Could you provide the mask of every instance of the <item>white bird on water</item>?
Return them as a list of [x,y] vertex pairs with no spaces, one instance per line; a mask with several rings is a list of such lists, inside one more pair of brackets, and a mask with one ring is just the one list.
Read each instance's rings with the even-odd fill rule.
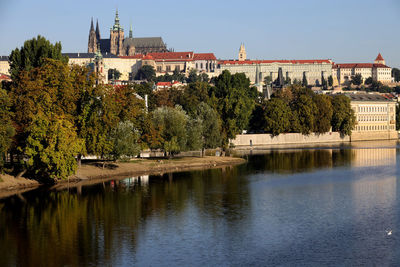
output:
[[392,235],[392,230],[386,230],[386,232],[388,236]]

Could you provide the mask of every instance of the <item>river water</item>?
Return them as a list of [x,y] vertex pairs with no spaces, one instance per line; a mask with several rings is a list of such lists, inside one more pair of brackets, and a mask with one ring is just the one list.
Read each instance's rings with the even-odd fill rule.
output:
[[[395,142],[379,142],[325,147],[282,149],[267,151],[254,150],[242,154],[249,162],[240,166],[200,171],[183,172],[156,176],[133,177],[84,187],[60,191],[37,190],[0,200],[0,266],[277,266],[394,266],[400,264],[400,201],[398,195],[397,182],[399,174],[399,145]],[[392,236],[386,233],[392,229]]]

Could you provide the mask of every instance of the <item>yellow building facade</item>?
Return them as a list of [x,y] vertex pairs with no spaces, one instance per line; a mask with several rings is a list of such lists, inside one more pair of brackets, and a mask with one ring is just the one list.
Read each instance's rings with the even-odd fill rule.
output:
[[397,139],[398,135],[396,131],[396,102],[389,99],[381,95],[375,94],[352,94],[347,96],[349,96],[351,100],[351,106],[355,113],[356,121],[356,126],[352,133],[352,140],[373,140],[380,136],[384,139]]

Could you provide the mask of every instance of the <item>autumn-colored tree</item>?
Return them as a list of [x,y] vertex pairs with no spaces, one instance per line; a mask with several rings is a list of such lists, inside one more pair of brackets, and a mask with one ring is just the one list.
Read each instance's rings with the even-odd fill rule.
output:
[[25,163],[28,170],[35,177],[39,179],[65,179],[69,176],[75,173],[77,166],[75,156],[81,149],[82,143],[77,137],[76,130],[70,121],[61,116],[45,114],[39,112],[32,122],[32,124],[28,129],[28,136],[26,140],[26,145],[24,150],[24,154],[28,159]]
[[72,166],[71,160],[83,149],[83,144],[76,133],[75,118],[77,114],[77,100],[79,97],[79,91],[75,90],[70,68],[67,64],[57,60],[46,59],[41,67],[35,68],[28,71],[21,71],[16,82],[12,86],[10,94],[13,102],[12,107],[14,114],[13,119],[16,126],[17,134],[15,138],[15,147],[14,152],[21,158],[28,157],[28,161],[21,161],[28,171],[36,176],[51,178],[65,178],[75,171],[76,166]]
[[6,156],[7,152],[11,145],[12,139],[11,139],[14,134],[14,128],[11,121],[12,115],[10,111],[10,107],[11,103],[6,91],[2,89],[0,83],[0,174],[3,170],[4,163]]

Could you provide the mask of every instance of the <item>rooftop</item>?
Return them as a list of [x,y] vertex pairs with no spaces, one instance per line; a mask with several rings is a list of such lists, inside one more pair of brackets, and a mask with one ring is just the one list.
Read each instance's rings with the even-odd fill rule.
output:
[[351,69],[356,68],[391,68],[383,64],[365,63],[345,63],[343,64],[339,63],[334,65],[333,64],[333,68],[347,68]]
[[352,101],[362,101],[381,102],[386,102],[391,101],[391,100],[384,96],[377,94],[346,94],[351,100]]
[[262,64],[271,64],[273,63],[290,64],[332,64],[332,61],[328,59],[314,59],[310,60],[247,60],[243,61],[233,60],[223,60],[219,61],[219,64],[226,65],[226,64],[237,65],[241,65]]
[[[93,58],[95,57],[95,53],[63,53],[64,56],[68,56],[70,58]],[[112,54],[108,53],[102,53],[103,58],[118,58],[118,57]]]
[[375,60],[376,61],[383,61],[384,60],[380,52]]
[[214,54],[212,53],[195,53],[194,56],[194,60],[216,60],[216,58]]

